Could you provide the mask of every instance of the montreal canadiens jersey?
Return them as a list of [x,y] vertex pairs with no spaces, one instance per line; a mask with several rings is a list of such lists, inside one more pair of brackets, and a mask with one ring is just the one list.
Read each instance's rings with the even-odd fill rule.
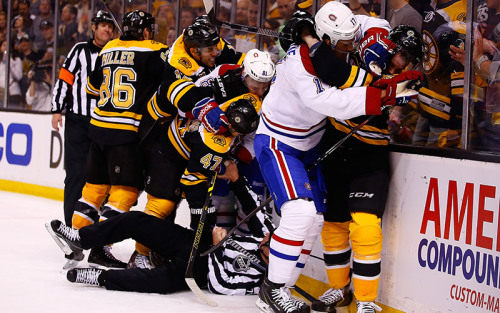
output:
[[[361,87],[365,82],[362,77],[350,77],[352,86],[361,86],[343,89],[330,86],[318,78],[313,67],[309,54],[309,48],[305,45],[297,45],[293,44],[288,51],[286,56],[277,63],[276,74],[272,82],[270,90],[263,102],[261,120],[256,134],[265,134],[275,138],[282,142],[299,150],[306,151],[317,145],[324,132],[327,117],[332,117],[343,120],[367,114],[380,114],[380,96],[372,93],[367,87]],[[370,27],[374,27],[378,23],[372,24],[372,20],[361,18],[360,22],[362,33]]]

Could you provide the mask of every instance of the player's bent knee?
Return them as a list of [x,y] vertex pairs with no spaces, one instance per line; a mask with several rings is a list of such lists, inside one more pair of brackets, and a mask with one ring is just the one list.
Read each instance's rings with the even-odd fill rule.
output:
[[350,236],[353,252],[356,254],[368,256],[373,255],[378,255],[382,250],[382,245],[383,239],[382,230],[380,226],[380,218],[373,214],[367,213],[359,213],[352,213],[353,221],[350,226]]
[[351,222],[345,222],[341,223],[335,222],[331,222],[325,221],[323,227],[321,234],[322,242],[326,251],[335,251],[345,249],[349,247],[349,226]]
[[285,202],[281,208],[282,217],[280,221],[279,232],[287,238],[294,240],[303,240],[308,234],[311,227],[313,226],[316,219],[316,209],[313,201],[302,199],[295,199]]
[[107,204],[118,210],[122,212],[128,212],[137,199],[139,194],[139,190],[135,187],[123,186],[112,186],[110,190],[110,195],[108,199],[108,203]]
[[147,197],[148,199],[145,210],[144,212],[150,215],[158,217],[164,219],[172,214],[176,207],[176,202],[166,199],[160,199],[148,194]]
[[82,196],[83,200],[98,209],[105,199],[109,191],[109,186],[107,185],[86,183],[82,191]]

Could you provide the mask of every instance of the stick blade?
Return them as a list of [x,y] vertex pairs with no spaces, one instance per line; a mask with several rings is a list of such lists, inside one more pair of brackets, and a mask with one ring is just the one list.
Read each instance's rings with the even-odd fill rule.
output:
[[195,295],[202,301],[210,306],[215,307],[219,306],[218,305],[218,304],[207,296],[199,287],[196,282],[194,278],[190,277],[186,277],[185,280],[188,286]]

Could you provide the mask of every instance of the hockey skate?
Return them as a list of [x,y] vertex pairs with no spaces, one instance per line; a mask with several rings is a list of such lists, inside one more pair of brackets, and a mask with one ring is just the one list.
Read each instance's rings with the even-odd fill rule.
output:
[[65,224],[58,220],[53,220],[49,223],[45,224],[46,228],[56,243],[66,255],[70,255],[74,253],[74,257],[71,258],[79,261],[83,259],[83,255],[81,246],[80,242],[80,238],[78,230],[73,229]]
[[310,312],[310,309],[308,305],[298,300],[292,298],[290,293],[289,288],[282,285],[275,284],[265,278],[262,286],[259,292],[259,298],[255,304],[264,312],[271,313],[303,313]]
[[127,263],[121,261],[115,258],[111,253],[111,249],[108,245],[103,247],[92,248],[89,253],[88,260],[89,266],[95,268],[118,269],[126,269]]
[[356,301],[357,303],[357,313],[370,313],[381,312],[382,310],[382,308],[377,305],[373,302]]
[[353,296],[352,292],[349,288],[349,285],[341,289],[334,289],[332,288],[328,290],[317,300],[312,303],[312,313],[329,313],[336,312],[336,307],[340,307],[349,305],[352,300]]
[[103,271],[104,270],[93,268],[77,268],[67,271],[67,277],[68,281],[75,283],[80,283],[87,284],[95,286],[102,286],[102,283],[99,282],[99,278]]
[[138,252],[139,251],[134,251],[128,263],[127,264],[127,269],[135,268],[150,269],[154,267],[151,263],[150,258],[149,256],[143,255]]

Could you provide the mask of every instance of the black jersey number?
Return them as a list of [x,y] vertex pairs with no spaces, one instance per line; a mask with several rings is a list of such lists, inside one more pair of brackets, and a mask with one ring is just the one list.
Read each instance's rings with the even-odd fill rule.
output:
[[209,169],[211,171],[215,171],[221,162],[222,160],[222,158],[218,156],[208,153],[200,159],[200,163],[202,164],[205,169]]
[[110,67],[105,67],[103,70],[103,81],[100,88],[100,100],[97,106],[102,106],[106,104],[111,97],[111,103],[115,108],[128,109],[135,103],[136,90],[132,83],[136,81],[137,74],[133,69],[118,67],[112,73]]

